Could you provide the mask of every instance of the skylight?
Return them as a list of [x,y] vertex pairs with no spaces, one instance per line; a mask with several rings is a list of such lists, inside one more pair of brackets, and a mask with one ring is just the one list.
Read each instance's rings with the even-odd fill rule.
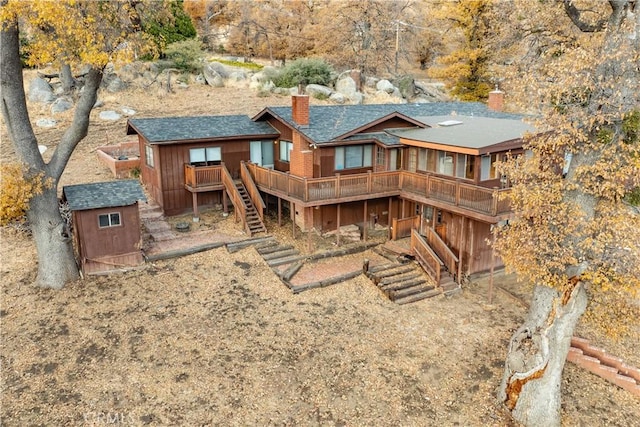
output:
[[438,125],[441,126],[446,127],[458,125],[463,124],[463,122],[462,121],[454,120],[445,120],[447,121],[439,122]]

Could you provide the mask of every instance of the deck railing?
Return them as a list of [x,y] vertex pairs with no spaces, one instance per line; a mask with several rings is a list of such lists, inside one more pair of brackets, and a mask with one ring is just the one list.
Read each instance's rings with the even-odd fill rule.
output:
[[264,211],[266,206],[254,181],[244,163],[242,163],[240,170],[241,179],[253,204],[255,207],[260,219],[264,221]]
[[[405,193],[409,196],[412,194],[488,215],[495,216],[511,212],[509,200],[504,196],[510,189],[492,189],[434,175],[413,173],[405,171],[373,172],[345,175],[337,174],[331,177],[317,178],[300,178],[287,173],[261,167],[255,164],[243,162],[258,188],[307,203],[322,202],[338,202],[342,199],[357,199],[369,195],[373,198],[382,193],[387,195]],[[197,167],[185,165],[185,177],[187,184],[194,188],[221,183],[219,166]]]
[[414,216],[407,218],[401,219],[393,218],[392,222],[392,226],[391,239],[394,240],[401,239],[407,237],[411,235],[413,229],[418,229],[420,222],[420,216]]
[[212,166],[194,166],[189,164],[185,164],[184,173],[185,171],[185,184],[193,188],[205,187],[215,185],[222,185],[222,165]]

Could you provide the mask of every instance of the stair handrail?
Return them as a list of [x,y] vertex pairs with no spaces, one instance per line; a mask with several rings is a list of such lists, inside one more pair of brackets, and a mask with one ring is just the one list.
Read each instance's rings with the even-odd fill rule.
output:
[[457,275],[457,264],[459,261],[458,257],[456,256],[448,246],[436,232],[434,229],[427,227],[425,230],[425,239],[427,243],[434,251],[443,262],[449,273],[454,276]]
[[241,179],[244,185],[251,200],[254,205],[259,216],[262,222],[264,220],[264,211],[266,207],[265,203],[261,196],[259,191],[246,165],[245,161],[241,161],[240,173]]
[[419,263],[428,274],[433,274],[432,278],[433,278],[437,286],[439,286],[441,281],[441,270],[444,264],[440,258],[435,253],[428,244],[424,238],[416,229],[412,229],[411,236],[411,248]]
[[245,230],[247,234],[251,235],[250,229],[246,217],[246,207],[238,190],[226,166],[222,162],[222,171],[221,175],[223,184],[226,190],[229,195],[236,210],[239,214],[244,226]]

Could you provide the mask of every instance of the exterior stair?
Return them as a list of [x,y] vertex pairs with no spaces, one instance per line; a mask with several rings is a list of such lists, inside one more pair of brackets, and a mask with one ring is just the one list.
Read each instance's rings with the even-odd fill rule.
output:
[[367,271],[367,275],[374,284],[392,301],[398,304],[405,304],[436,296],[442,294],[442,290],[431,284],[422,269],[416,263],[391,263],[371,268]]
[[246,216],[245,220],[247,224],[250,231],[250,235],[252,236],[257,233],[266,233],[266,228],[249,195],[243,183],[241,182],[236,182],[235,184],[237,189],[240,194],[246,210]]

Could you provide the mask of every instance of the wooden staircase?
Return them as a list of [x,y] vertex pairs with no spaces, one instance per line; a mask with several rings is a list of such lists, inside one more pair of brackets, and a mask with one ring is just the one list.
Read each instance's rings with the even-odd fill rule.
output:
[[416,263],[391,263],[371,268],[367,271],[367,275],[390,300],[398,304],[406,304],[439,295],[443,292],[430,283],[424,272]]
[[266,233],[266,228],[263,221],[249,195],[244,184],[240,181],[236,181],[235,184],[242,201],[244,204],[246,214],[244,220],[249,231],[249,235],[252,236],[258,233]]

